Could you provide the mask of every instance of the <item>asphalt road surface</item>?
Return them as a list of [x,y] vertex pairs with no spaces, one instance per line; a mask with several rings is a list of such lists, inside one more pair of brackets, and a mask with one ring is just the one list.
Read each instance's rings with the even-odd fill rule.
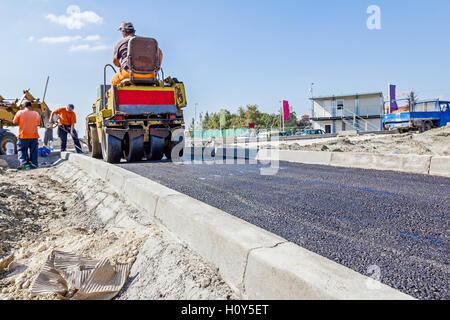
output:
[[420,299],[450,299],[449,287],[450,279],[449,250],[450,232],[449,224],[450,208],[450,179],[437,177],[389,172],[329,167],[281,162],[279,172],[273,176],[260,175],[261,165],[241,164],[228,165],[208,164],[188,164],[178,165],[165,161],[159,162],[123,163],[119,166],[146,177],[202,201],[285,238],[303,247],[366,275],[375,277],[379,275],[383,283]]

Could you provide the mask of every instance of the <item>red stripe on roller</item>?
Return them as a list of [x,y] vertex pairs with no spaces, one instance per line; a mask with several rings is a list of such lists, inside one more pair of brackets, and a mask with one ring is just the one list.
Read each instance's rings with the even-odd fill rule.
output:
[[132,90],[118,90],[118,104],[121,105],[175,105],[175,99],[173,91],[154,91]]

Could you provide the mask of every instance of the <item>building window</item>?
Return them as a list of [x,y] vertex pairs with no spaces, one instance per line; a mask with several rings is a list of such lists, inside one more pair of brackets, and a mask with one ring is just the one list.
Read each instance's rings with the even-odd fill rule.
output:
[[337,103],[337,109],[340,110],[344,109],[344,100],[338,100]]
[[329,134],[330,132],[331,134],[331,125],[325,125],[325,133]]

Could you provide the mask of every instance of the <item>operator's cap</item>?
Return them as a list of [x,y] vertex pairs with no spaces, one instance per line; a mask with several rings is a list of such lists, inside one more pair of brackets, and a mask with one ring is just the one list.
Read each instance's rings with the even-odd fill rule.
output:
[[133,24],[130,22],[122,22],[122,23],[119,28],[119,31],[125,30],[128,31],[133,31],[135,30]]

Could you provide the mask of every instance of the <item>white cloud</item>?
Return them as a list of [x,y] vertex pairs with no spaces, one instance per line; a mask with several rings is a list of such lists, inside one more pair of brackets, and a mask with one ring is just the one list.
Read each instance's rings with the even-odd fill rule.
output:
[[103,18],[99,16],[99,15],[92,11],[81,11],[80,7],[76,5],[70,5],[66,11],[67,15],[63,15],[57,16],[54,14],[49,14],[45,17],[50,21],[62,25],[72,30],[75,29],[82,29],[85,25],[90,24],[103,24]]
[[63,36],[59,37],[46,37],[39,39],[40,42],[45,43],[51,44],[66,43],[74,42],[75,41],[80,40],[83,38],[80,36]]
[[85,37],[84,40],[87,41],[96,41],[100,40],[101,37],[98,35],[92,35]]
[[70,36],[48,37],[44,37],[37,40],[42,43],[51,44],[66,44],[71,43],[69,50],[71,52],[81,52],[79,51],[92,52],[112,49],[107,46],[103,45],[100,41],[101,39],[100,35],[94,35],[82,36],[79,35],[75,36]]
[[34,42],[34,37],[32,36],[31,35],[28,39],[28,41],[32,42],[33,40]]
[[[83,38],[82,36],[70,36],[50,37],[44,37],[40,39],[39,38],[39,42],[51,44],[65,43],[69,43],[81,40],[86,41],[92,42],[93,41],[98,41],[102,38],[98,35],[90,35]],[[28,41],[33,41],[34,37],[30,37]]]
[[87,52],[92,52],[99,51],[107,50],[111,49],[107,46],[103,45],[98,45],[92,46],[89,44],[83,44],[79,45],[72,45],[69,50],[71,52],[78,52],[82,51]]

